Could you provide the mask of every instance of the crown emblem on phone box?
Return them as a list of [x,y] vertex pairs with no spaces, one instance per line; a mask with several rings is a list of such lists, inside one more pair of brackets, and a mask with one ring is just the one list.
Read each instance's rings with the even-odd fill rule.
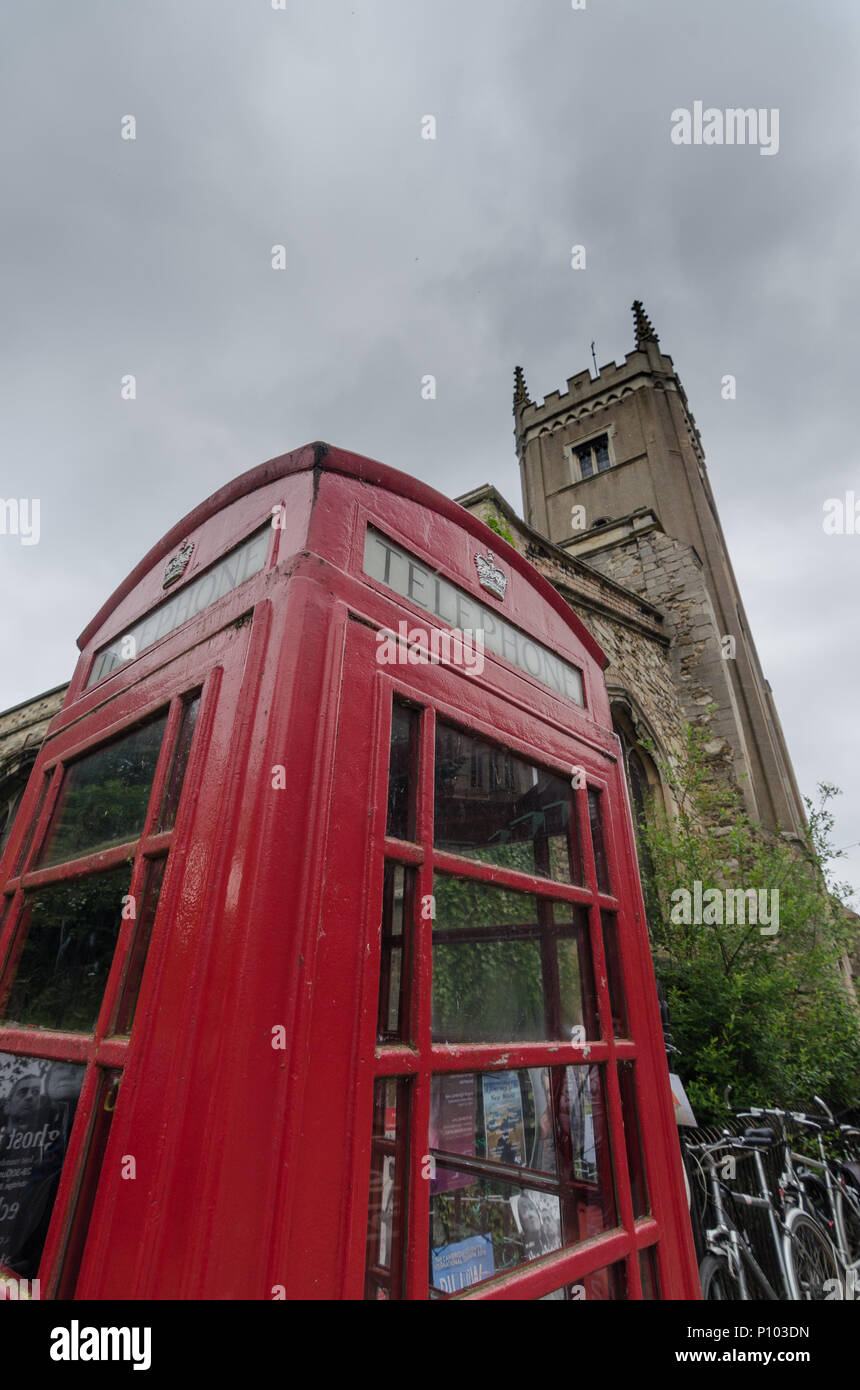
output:
[[504,599],[507,583],[507,577],[499,567],[495,564],[492,550],[488,550],[486,557],[480,554],[475,555],[479,581],[482,587],[500,599]]
[[181,578],[193,554],[194,544],[186,540],[178,552],[167,563],[164,574],[163,588],[167,588]]

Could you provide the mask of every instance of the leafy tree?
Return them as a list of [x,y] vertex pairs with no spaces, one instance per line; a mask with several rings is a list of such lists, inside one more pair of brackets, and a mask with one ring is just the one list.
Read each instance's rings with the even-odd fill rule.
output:
[[[673,1035],[681,1053],[676,1064],[700,1123],[726,1116],[725,1087],[733,1086],[732,1104],[810,1108],[817,1093],[838,1110],[851,1106],[860,1092],[860,1016],[841,971],[841,961],[852,942],[852,926],[844,902],[851,886],[833,881],[825,866],[840,854],[832,849],[832,801],[839,789],[821,784],[817,806],[807,799],[808,825],[801,841],[768,831],[750,820],[736,785],[716,776],[706,752],[707,729],[688,726],[682,757],[663,769],[678,807],[672,819],[652,813],[637,829],[650,861],[646,895],[655,968],[671,1011]],[[778,895],[778,929],[772,934],[747,912],[741,922],[692,920],[679,889],[691,894],[697,881],[702,890],[752,889]]]

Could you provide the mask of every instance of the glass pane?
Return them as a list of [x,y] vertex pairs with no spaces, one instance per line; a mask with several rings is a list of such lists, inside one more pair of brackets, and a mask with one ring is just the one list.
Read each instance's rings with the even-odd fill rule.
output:
[[598,789],[589,787],[587,792],[590,823],[597,881],[599,891],[607,894],[611,892],[606,856],[601,805],[601,794]]
[[28,895],[18,932],[25,940],[4,1014],[5,1020],[54,1029],[89,1032],[95,1026],[121,923],[124,896],[128,893],[130,866],[124,865],[105,873],[45,888]]
[[610,912],[601,912],[604,951],[607,971],[607,980],[611,1006],[613,1031],[617,1037],[628,1037],[630,1034],[623,981],[616,915]]
[[642,1289],[642,1300],[659,1300],[661,1297],[655,1250],[653,1246],[639,1252],[639,1266]]
[[184,702],[176,744],[157,826],[157,831],[161,832],[173,829],[175,822],[194,731],[199,710],[200,700],[199,696]]
[[594,450],[598,472],[606,471],[610,467],[610,463],[608,445],[606,441],[602,439],[594,444]]
[[623,1301],[628,1299],[626,1271],[626,1264],[623,1260],[584,1276],[578,1282],[567,1285],[545,1296],[541,1301]]
[[381,936],[380,985],[377,1041],[381,1043],[407,1040],[409,1036],[408,1007],[411,937],[414,906],[414,870],[388,861],[385,866]]
[[433,1077],[429,1147],[433,1163],[430,1185],[430,1285],[439,1294],[451,1294],[563,1247],[575,1245],[615,1225],[617,1217],[600,1067],[579,1066]]
[[438,848],[478,860],[567,883],[581,884],[581,865],[572,790],[569,780],[543,770],[503,749],[444,724],[437,724],[435,778],[435,843]]
[[0,857],[1,859],[11,836],[17,814],[27,786],[27,777],[25,774],[17,783],[12,779],[6,782],[0,801]]
[[19,850],[14,872],[20,874],[26,861],[31,846],[38,821],[44,806],[52,775],[48,773],[43,777],[37,805],[32,815],[29,827]]
[[411,842],[415,840],[415,814],[417,787],[417,759],[419,718],[418,711],[395,701],[393,705],[390,752],[387,823],[386,835]]
[[189,619],[200,613],[264,568],[271,539],[271,526],[265,526],[194,580],[189,581],[174,596],[152,611],[120,638],[97,654],[87,684],[88,688],[105,678],[128,661],[133,660],[155,642],[172,632]]
[[434,881],[436,916],[433,932],[432,1008],[433,1041],[452,1043],[534,1041],[545,1039],[579,1042],[599,1036],[586,910],[574,905],[511,891],[476,880],[436,874]]
[[0,1052],[0,1260],[24,1279],[36,1278],[57,1191],[85,1069],[83,1065]]
[[43,867],[90,854],[136,839],[143,829],[151,788],[167,718],[167,711],[160,717],[73,763],[66,769],[56,808],[38,862]]
[[73,1298],[89,1229],[90,1220],[101,1173],[102,1164],[118,1099],[122,1073],[118,1068],[100,1071],[82,1181],[76,1197],[70,1235],[63,1259],[62,1273],[57,1295],[58,1299],[65,1300]]
[[[492,610],[478,601],[474,595],[452,584],[435,570],[369,526],[365,538],[364,573],[440,620],[442,627],[454,628],[464,635],[483,632],[485,649],[500,657],[562,697],[583,706],[584,698],[582,671],[501,617],[496,601]],[[468,653],[476,651],[470,639],[458,645],[467,665],[474,664]],[[442,632],[440,654],[451,636]]]
[[639,1118],[634,1066],[633,1062],[622,1062],[619,1067],[619,1079],[626,1149],[634,1218],[645,1216],[650,1211],[641,1130]]
[[405,1216],[408,1143],[408,1080],[389,1078],[376,1081],[374,1087],[374,1111],[371,1156],[371,1174],[367,1242],[367,1258],[365,1298],[373,1300],[394,1300],[403,1298]]
[[593,475],[593,465],[591,451],[590,447],[579,451],[577,455],[580,467],[580,476],[583,480]]
[[137,916],[137,924],[133,939],[118,1009],[115,1031],[121,1034],[130,1033],[157,908],[166,865],[166,857],[147,864],[146,877]]

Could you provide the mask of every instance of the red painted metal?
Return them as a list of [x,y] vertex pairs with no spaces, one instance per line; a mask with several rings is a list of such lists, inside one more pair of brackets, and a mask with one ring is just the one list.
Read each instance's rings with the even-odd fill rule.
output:
[[[625,785],[596,642],[552,587],[507,543],[433,489],[370,460],[317,443],[262,465],[222,489],[177,524],[128,576],[79,639],[81,656],[64,705],[48,731],[0,868],[0,1003],[11,982],[19,909],[26,891],[134,857],[130,891],[139,891],[147,860],[169,854],[131,1037],[110,1034],[132,932],[121,933],[98,1023],[90,1036],[0,1022],[0,1052],[85,1062],[87,1070],[39,1273],[44,1298],[356,1299],[363,1297],[374,1078],[412,1077],[405,1296],[428,1298],[428,1195],[422,1170],[428,1135],[430,1077],[441,1072],[603,1062],[620,1225],[609,1232],[481,1285],[468,1298],[536,1298],[610,1263],[626,1260],[629,1295],[640,1297],[638,1250],[656,1245],[663,1298],[697,1298],[698,1285]],[[433,727],[438,715],[568,778],[576,764],[602,792],[612,894],[598,892],[583,793],[578,799],[586,885],[552,884],[554,898],[616,912],[632,1037],[591,1042],[438,1047],[430,1039],[431,923],[414,925],[412,1042],[376,1047],[383,859],[414,865],[419,897],[432,893],[432,866],[462,869],[457,856],[433,852]],[[362,572],[368,524],[583,672],[583,709],[489,653],[482,676],[443,665],[380,667],[375,633],[403,621],[430,631],[426,612]],[[147,823],[135,844],[45,870],[32,867],[57,800],[64,763],[165,706],[171,709]],[[278,512],[265,568],[88,689],[95,654],[267,522]],[[396,694],[423,709],[417,839],[411,846],[385,837],[391,699]],[[633,1220],[616,1062],[634,1056],[652,1215]],[[203,692],[175,829],[158,832],[155,818],[183,696]],[[93,1126],[104,1108],[99,1078],[109,1066],[123,1073],[99,1171],[87,1175],[94,1195],[90,1212],[78,1197]],[[503,603],[479,587],[473,555],[490,546],[510,579]],[[486,881],[537,892],[548,884],[510,870],[472,864],[461,871]],[[611,1013],[600,931],[591,927],[598,1007],[605,1025]],[[191,563],[178,583],[164,591],[164,563],[187,539],[194,543]]]

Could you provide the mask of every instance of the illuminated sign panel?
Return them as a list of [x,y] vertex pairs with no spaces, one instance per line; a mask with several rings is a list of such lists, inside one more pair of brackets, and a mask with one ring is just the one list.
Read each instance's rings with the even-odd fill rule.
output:
[[203,611],[251,577],[262,570],[266,562],[271,527],[267,526],[260,530],[132,627],[122,636],[97,654],[86,686],[93,686],[160,639]]
[[365,539],[364,572],[401,596],[408,599],[442,622],[462,631],[483,631],[484,648],[499,656],[561,696],[579,705],[584,705],[582,674],[579,670],[505,620],[497,611],[488,609],[474,597],[453,584],[373,528],[368,526]]

